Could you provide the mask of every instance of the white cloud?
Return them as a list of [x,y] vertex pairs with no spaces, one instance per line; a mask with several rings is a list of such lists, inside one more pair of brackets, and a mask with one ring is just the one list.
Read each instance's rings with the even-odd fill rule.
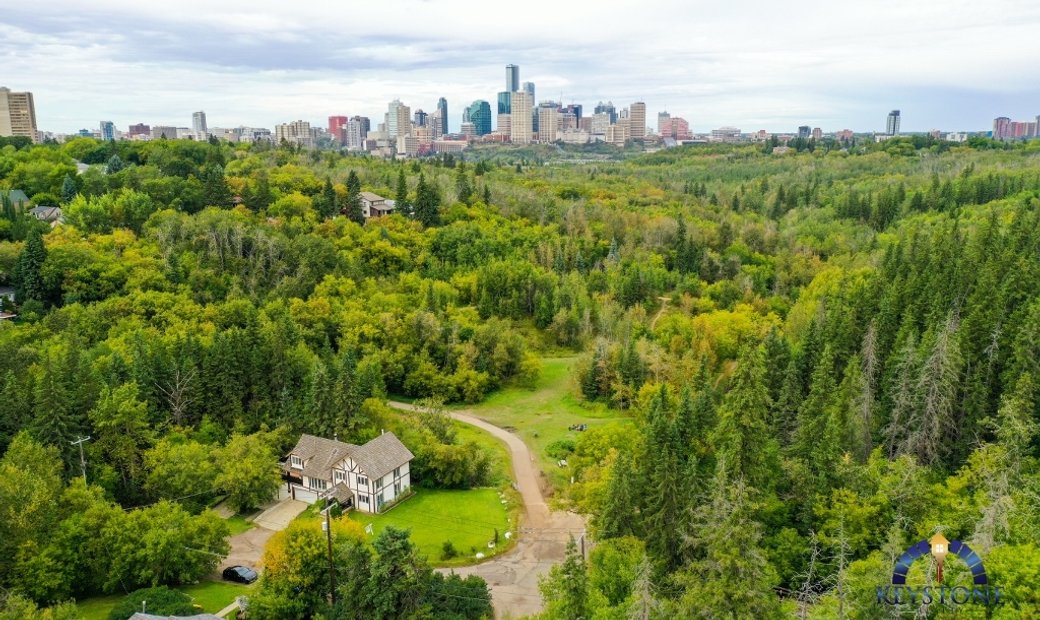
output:
[[608,2],[534,0],[523,3],[475,3],[470,0],[386,0],[375,2],[176,1],[168,2],[51,0],[31,7],[7,7],[0,19],[6,34],[0,42],[2,79],[9,87],[34,91],[41,127],[66,131],[107,119],[123,126],[133,122],[189,124],[191,111],[205,108],[212,126],[267,125],[300,117],[318,123],[332,113],[364,114],[379,122],[387,101],[397,96],[414,108],[432,109],[440,95],[448,98],[455,126],[463,107],[478,97],[492,102],[503,87],[505,63],[520,64],[522,81],[535,81],[539,98],[562,98],[592,107],[600,98],[624,105],[637,99],[647,101],[651,120],[659,109],[687,117],[698,130],[726,124],[788,131],[799,124],[868,130],[880,127],[889,108],[902,107],[907,129],[982,128],[996,115],[1031,116],[1040,112],[1034,62],[1040,55],[1040,4],[1023,0],[966,1],[888,0],[854,3],[817,0],[716,2],[663,0]]

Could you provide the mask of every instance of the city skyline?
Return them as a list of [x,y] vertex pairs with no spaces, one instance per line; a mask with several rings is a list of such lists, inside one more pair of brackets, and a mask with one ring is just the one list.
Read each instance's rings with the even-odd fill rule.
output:
[[[14,90],[34,92],[40,129],[67,133],[111,119],[121,128],[137,122],[183,124],[192,111],[206,109],[210,126],[271,126],[301,117],[316,124],[331,115],[377,117],[388,101],[399,98],[414,109],[432,110],[441,96],[449,102],[449,130],[458,131],[465,106],[478,99],[493,101],[502,87],[505,64],[520,65],[520,80],[537,83],[539,98],[581,103],[646,101],[649,117],[664,110],[688,119],[694,131],[732,124],[748,130],[791,131],[803,123],[831,130],[883,131],[887,110],[901,109],[904,131],[987,130],[995,116],[1033,118],[1040,88],[1025,78],[1040,47],[1029,26],[1040,10],[1028,3],[1007,1],[986,4],[919,3],[910,9],[892,2],[841,8],[808,0],[777,6],[755,2],[723,7],[653,0],[637,5],[647,16],[669,14],[668,28],[656,27],[649,36],[635,33],[629,20],[614,20],[591,3],[578,2],[569,13],[586,28],[547,30],[541,24],[540,0],[514,19],[504,33],[493,14],[477,15],[455,0],[434,3],[417,1],[352,8],[351,20],[362,34],[343,38],[341,24],[326,17],[335,5],[320,2],[286,8],[270,3],[227,2],[216,7],[191,0],[172,6],[106,0],[83,7],[59,0],[40,6],[9,6],[0,20],[8,34],[0,44],[5,63],[4,83]],[[365,24],[395,23],[391,34],[376,36]],[[389,19],[402,11],[410,20]]]

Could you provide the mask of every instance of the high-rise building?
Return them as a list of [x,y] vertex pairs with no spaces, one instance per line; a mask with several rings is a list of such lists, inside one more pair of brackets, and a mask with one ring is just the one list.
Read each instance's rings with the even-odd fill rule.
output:
[[355,116],[348,121],[346,128],[346,138],[345,145],[349,150],[356,151],[364,150],[365,140],[369,131],[370,125],[370,121],[367,117]]
[[690,132],[688,123],[683,117],[674,117],[671,119],[672,129],[672,137],[677,140],[689,140],[693,138]]
[[309,122],[301,120],[297,120],[289,123],[276,125],[275,128],[274,140],[276,145],[280,145],[284,141],[290,144],[295,144],[304,147],[314,147],[314,134]]
[[511,135],[511,114],[498,114],[496,118],[496,131],[495,133],[503,135],[507,137]]
[[482,136],[491,133],[492,128],[491,117],[491,109],[489,103],[483,100],[475,100],[467,109],[467,120],[473,124],[475,136]]
[[475,127],[473,123],[469,121],[464,121],[460,127],[460,133],[468,138],[473,138],[476,134]]
[[801,139],[809,139],[811,132],[811,126],[799,126],[797,132],[797,137]]
[[511,114],[511,99],[512,91],[508,92],[499,92],[497,96],[497,114]]
[[115,140],[115,124],[111,121],[100,121],[100,139],[107,141]]
[[538,137],[540,142],[555,142],[557,139],[559,126],[559,105],[554,102],[544,102],[538,105],[537,113],[539,121]]
[[28,138],[35,143],[39,141],[39,133],[37,128],[33,96],[31,92],[14,92],[5,87],[0,87],[0,137],[22,136]]
[[629,109],[629,114],[630,139],[636,141],[644,141],[646,136],[646,104],[640,101],[632,103]]
[[601,100],[594,108],[594,113],[604,113],[608,114],[610,124],[613,124],[617,122],[617,112],[612,102],[603,103]]
[[421,109],[417,109],[414,113],[413,118],[414,125],[417,127],[425,127],[427,124],[429,115]]
[[670,114],[666,111],[658,112],[658,119],[657,130],[659,135],[663,138],[670,138],[674,137],[672,134],[672,126]]
[[411,114],[409,106],[405,105],[399,100],[395,99],[388,104],[388,111],[386,117],[386,129],[388,136],[391,140],[396,140],[399,136],[411,134]]
[[442,97],[438,99],[437,110],[440,114],[440,134],[443,135],[449,133],[448,114],[448,104],[446,98]]
[[814,127],[812,131],[811,135],[813,139],[818,141],[822,139],[823,133],[821,127]]
[[608,128],[611,124],[611,115],[607,112],[597,112],[591,117],[590,128],[590,133],[595,136],[605,136]]
[[899,110],[892,110],[888,115],[886,125],[886,134],[892,136],[899,135],[900,131],[900,125],[901,119]]
[[430,129],[431,141],[438,138],[442,135],[442,128],[443,126],[440,109],[436,109],[432,114],[430,114],[427,120],[427,125]]
[[192,130],[196,135],[197,139],[200,136],[204,137],[208,132],[206,116],[205,111],[198,111],[193,113],[192,118]]
[[130,125],[128,129],[128,135],[132,138],[136,136],[146,135],[150,136],[151,132],[151,128],[148,124],[139,123],[134,125]]
[[563,108],[563,112],[567,112],[571,113],[575,116],[576,122],[580,124],[582,117],[582,104],[570,104]]
[[341,115],[328,116],[328,131],[333,137],[338,139],[341,129],[349,122],[349,117]]
[[526,144],[531,142],[533,131],[532,127],[533,101],[529,93],[525,91],[517,91],[512,94],[511,111],[511,121],[510,138],[513,143]]
[[154,126],[151,131],[153,139],[166,139],[171,140],[177,138],[177,128],[169,126]]
[[519,71],[519,67],[516,65],[510,64],[505,67],[506,77],[506,91],[511,93],[520,90]]
[[539,127],[539,121],[538,110],[534,103],[536,101],[535,90],[535,84],[532,82],[524,82],[522,85],[522,90],[530,95],[532,103],[532,133],[537,134]]
[[995,118],[993,122],[992,138],[996,140],[1004,140],[1008,138],[1010,133],[1010,127],[1011,121],[1009,117],[1002,117],[1004,116]]

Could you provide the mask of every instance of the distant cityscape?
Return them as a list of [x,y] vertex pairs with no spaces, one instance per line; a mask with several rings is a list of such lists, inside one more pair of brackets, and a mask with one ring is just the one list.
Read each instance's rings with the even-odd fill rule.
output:
[[[476,143],[547,144],[581,144],[604,143],[621,147],[631,143],[655,148],[694,143],[773,143],[784,146],[794,140],[835,140],[849,143],[857,137],[879,141],[901,136],[901,110],[892,110],[886,117],[885,132],[823,131],[820,127],[800,126],[793,133],[771,133],[763,129],[748,133],[729,125],[703,133],[693,133],[687,120],[663,110],[657,113],[656,131],[647,124],[647,103],[638,100],[619,110],[611,101],[597,103],[589,114],[583,105],[545,99],[536,103],[536,85],[532,82],[520,82],[520,67],[512,64],[505,66],[505,87],[492,103],[479,98],[464,108],[459,133],[448,132],[448,101],[441,96],[432,112],[412,108],[398,99],[389,102],[381,123],[364,116],[330,115],[324,125],[300,119],[276,125],[272,128],[239,126],[232,128],[208,127],[205,110],[193,112],[190,127],[136,123],[121,131],[113,121],[101,120],[96,130],[82,129],[72,135],[39,130],[32,93],[0,87],[0,136],[24,136],[35,142],[60,141],[81,136],[107,140],[146,140],[163,139],[222,140],[234,143],[286,143],[306,148],[336,148],[383,157],[414,157],[438,153],[459,152]],[[927,133],[933,138],[960,143],[975,135],[1006,141],[1040,138],[1040,114],[1034,120],[1015,121],[1003,116],[994,119],[991,132],[945,132],[935,129]]]

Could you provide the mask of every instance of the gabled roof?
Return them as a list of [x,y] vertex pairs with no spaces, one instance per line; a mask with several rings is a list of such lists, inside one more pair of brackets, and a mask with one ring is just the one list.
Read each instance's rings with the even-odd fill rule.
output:
[[41,205],[33,208],[28,212],[38,219],[44,221],[58,221],[62,216],[62,210],[60,207],[52,206],[45,206]]
[[364,191],[360,192],[360,197],[365,200],[369,202],[378,202],[385,201],[385,198],[371,192]]
[[29,202],[29,199],[25,192],[19,189],[12,189],[10,190],[0,190],[0,196],[6,195],[14,205],[20,205],[18,204]]
[[331,480],[331,467],[349,457],[356,462],[369,478],[378,479],[409,461],[415,457],[393,433],[387,432],[361,446],[357,446],[334,440],[303,434],[291,454],[298,456],[305,462],[301,473],[307,477]]
[[386,432],[357,449],[353,455],[354,459],[371,478],[378,479],[415,457],[393,433]]

